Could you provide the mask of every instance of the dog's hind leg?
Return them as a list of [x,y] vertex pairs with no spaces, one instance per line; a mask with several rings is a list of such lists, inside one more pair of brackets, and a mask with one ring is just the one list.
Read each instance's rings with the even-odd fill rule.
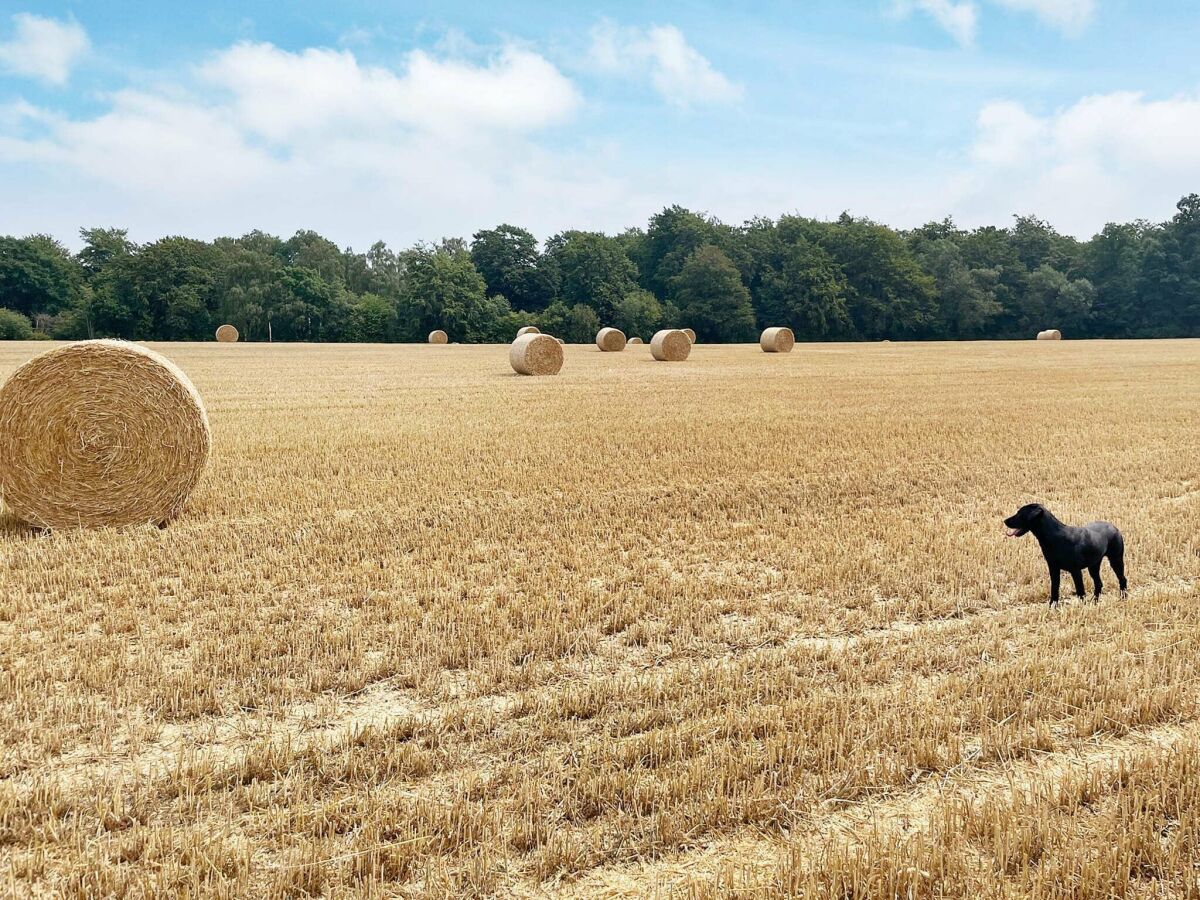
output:
[[1100,561],[1088,567],[1089,573],[1093,582],[1094,593],[1093,596],[1093,602],[1098,602],[1102,593],[1101,566]]
[[1108,545],[1107,556],[1111,566],[1118,579],[1122,599],[1127,596],[1128,586],[1125,574],[1124,561],[1124,545],[1123,538],[1118,532]]
[[1071,574],[1074,584],[1076,597],[1082,600],[1085,596],[1084,584],[1082,574],[1082,570],[1076,569],[1078,570],[1071,570]]

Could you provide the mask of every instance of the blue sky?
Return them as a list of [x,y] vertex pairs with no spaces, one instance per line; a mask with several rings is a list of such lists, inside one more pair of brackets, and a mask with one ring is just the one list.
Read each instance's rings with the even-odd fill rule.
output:
[[704,2],[541,3],[381,2],[41,3],[16,1],[0,18],[0,233],[49,232],[74,246],[79,226],[124,226],[140,241],[171,233],[207,238],[259,228],[282,234],[309,227],[361,249],[380,238],[397,247],[507,222],[529,226],[541,239],[568,226],[618,231],[675,202],[733,221],[791,212],[830,218],[845,210],[903,227],[952,214],[962,225],[1005,224],[1014,213],[1038,213],[1066,232],[1087,236],[1111,220],[1167,219],[1180,195],[1200,190],[1200,8],[1190,0],[880,0],[732,5]]

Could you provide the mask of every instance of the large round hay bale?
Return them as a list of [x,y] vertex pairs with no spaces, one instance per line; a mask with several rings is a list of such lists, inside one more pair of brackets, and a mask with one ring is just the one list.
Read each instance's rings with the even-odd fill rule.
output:
[[1037,341],[1048,340],[1058,341],[1062,340],[1062,336],[1061,331],[1054,329],[1039,332],[1037,336]]
[[686,335],[690,343],[694,344],[697,338],[696,333],[692,328],[686,328],[681,331]]
[[78,342],[46,352],[18,368],[0,390],[0,497],[11,514],[32,525],[53,528],[164,524],[178,514],[206,468],[212,446],[204,403],[185,374],[164,356],[136,344],[111,340]]
[[239,339],[239,333],[236,327],[230,324],[223,324],[216,329],[215,335],[217,342],[228,343],[236,343]]
[[431,331],[428,336],[428,343],[430,344],[443,345],[448,343],[448,336],[445,331],[440,329]]
[[519,329],[516,336],[519,338],[528,334],[539,334],[540,330],[537,326],[529,325],[530,326],[525,326]]
[[628,339],[627,343],[631,345],[633,344],[637,344],[639,345],[644,343],[640,337],[633,337]]
[[653,337],[651,343],[651,351],[655,360],[664,361],[682,361],[687,359],[693,343],[681,329],[665,329],[657,332]]
[[771,327],[764,330],[760,337],[760,347],[764,352],[773,353],[790,353],[795,343],[794,335],[790,328],[784,327]]
[[528,333],[515,339],[510,348],[510,364],[517,373],[524,375],[556,375],[561,369],[564,357],[563,348],[556,338],[538,333]]
[[596,343],[599,349],[604,352],[621,352],[625,347],[627,342],[624,333],[615,328],[605,327],[598,332],[596,338]]

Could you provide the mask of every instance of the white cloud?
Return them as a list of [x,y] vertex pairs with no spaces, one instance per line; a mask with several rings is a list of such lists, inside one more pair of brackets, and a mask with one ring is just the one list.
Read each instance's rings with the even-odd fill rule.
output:
[[73,19],[61,21],[21,12],[11,17],[16,29],[11,39],[0,44],[0,67],[15,74],[40,80],[56,85],[65,84],[74,65],[89,48],[89,40],[83,27]]
[[986,105],[979,115],[977,136],[971,152],[974,167],[961,178],[955,204],[993,217],[1002,212],[1035,211],[1069,232],[1087,235],[1109,221],[1167,217],[1178,198],[1200,182],[1200,94],[1153,101],[1134,91],[1087,96],[1071,106],[1047,115],[1036,115],[1018,103],[1006,101]]
[[574,85],[542,56],[510,46],[482,67],[452,59],[437,59],[420,50],[409,55],[405,72],[360,65],[353,53],[319,48],[291,54],[270,44],[243,43],[219,54],[201,69],[202,79],[229,92],[232,98],[231,111],[245,129],[280,142],[311,134],[325,134],[331,129],[372,131],[399,126],[436,133],[470,133],[482,128],[491,131],[523,132],[564,120],[580,102]]
[[581,102],[575,86],[550,62],[530,50],[509,46],[478,62],[424,52],[412,52],[397,69],[363,65],[351,52],[321,49],[290,53],[269,44],[239,44],[214,55],[194,72],[152,90],[124,90],[111,95],[100,114],[72,117],[22,102],[0,109],[0,161],[6,202],[0,206],[0,232],[42,230],[69,238],[82,223],[127,222],[141,239],[176,233],[207,237],[261,228],[285,234],[312,226],[361,247],[381,237],[395,243],[462,233],[510,219],[548,230],[586,222],[614,228],[642,215],[636,190],[602,173],[594,150],[584,158],[569,151],[546,151],[536,139],[538,132],[568,120]]
[[1029,12],[1045,23],[1070,34],[1078,33],[1091,21],[1096,9],[1096,0],[993,0],[1001,6],[1016,11]]
[[[894,15],[905,17],[917,11],[929,16],[961,46],[969,46],[974,43],[978,30],[979,6],[976,0],[893,0],[891,9]],[[988,0],[1009,11],[1029,13],[1048,25],[1070,35],[1078,34],[1093,18],[1096,8],[1096,0]]]
[[606,20],[592,30],[589,60],[594,68],[600,72],[649,77],[654,89],[668,102],[684,107],[706,103],[724,103],[740,99],[744,90],[714,68],[708,59],[688,43],[679,29],[673,26],[653,26],[645,29],[622,27]]
[[897,0],[893,7],[895,14],[904,17],[918,10],[929,16],[958,43],[963,46],[970,46],[974,41],[976,35],[978,16],[978,10],[973,0]]

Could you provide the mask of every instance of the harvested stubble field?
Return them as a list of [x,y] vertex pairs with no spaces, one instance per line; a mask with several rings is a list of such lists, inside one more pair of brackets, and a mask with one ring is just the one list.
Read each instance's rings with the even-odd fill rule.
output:
[[[0,894],[74,896],[746,896],[1200,896],[1200,342],[1029,343],[799,346],[789,356],[698,344],[685,364],[653,363],[645,345],[617,354],[569,346],[561,376],[526,379],[510,373],[506,347],[182,345],[159,347],[189,373],[209,405],[215,462],[181,518],[165,530],[38,534],[0,518]],[[1111,574],[1102,604],[1046,609],[1047,580],[1034,539],[1005,542],[1000,518],[1036,498],[1070,522],[1109,517],[1126,531],[1132,592],[1121,602]],[[0,347],[0,377],[45,345]]]

